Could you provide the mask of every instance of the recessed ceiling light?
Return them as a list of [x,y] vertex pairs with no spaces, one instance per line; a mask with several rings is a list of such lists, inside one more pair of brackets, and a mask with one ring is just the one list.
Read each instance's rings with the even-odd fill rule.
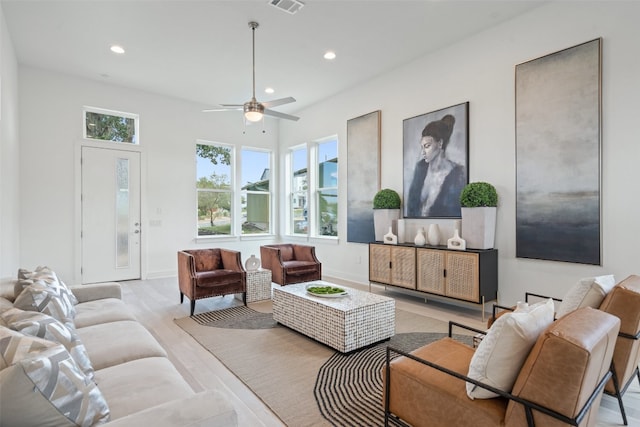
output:
[[269,87],[265,88],[265,93],[269,94],[273,94],[275,92],[273,88]]
[[118,54],[124,54],[125,52],[124,48],[118,45],[112,45],[110,48],[111,51]]
[[336,56],[335,52],[331,51],[327,51],[324,55],[324,58],[328,60],[332,60],[336,58]]

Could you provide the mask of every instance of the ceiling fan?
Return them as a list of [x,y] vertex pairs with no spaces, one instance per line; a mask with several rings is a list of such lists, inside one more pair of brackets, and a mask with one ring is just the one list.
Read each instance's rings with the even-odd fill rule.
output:
[[296,121],[300,119],[298,117],[272,110],[269,108],[294,102],[297,101],[292,97],[283,98],[265,102],[257,102],[255,95],[255,31],[259,24],[251,20],[248,24],[252,31],[252,35],[253,55],[252,59],[253,65],[253,75],[252,98],[243,104],[219,104],[223,109],[206,109],[202,112],[228,111],[231,110],[243,110],[246,120],[253,122],[257,122],[263,119],[263,115],[271,116]]

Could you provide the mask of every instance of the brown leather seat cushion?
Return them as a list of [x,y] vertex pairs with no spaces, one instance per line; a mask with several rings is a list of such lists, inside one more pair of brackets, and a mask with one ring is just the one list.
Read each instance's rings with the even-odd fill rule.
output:
[[242,280],[242,273],[236,271],[220,269],[222,270],[204,271],[195,273],[196,279],[196,285],[199,287],[214,287],[226,285],[239,282]]
[[317,270],[317,264],[314,262],[293,260],[291,261],[283,262],[283,265],[288,275],[300,275],[318,271]]
[[[472,425],[480,427],[493,427],[502,425],[507,403],[505,399],[499,398],[480,400],[471,400],[466,393],[465,382],[454,378],[444,373],[404,357],[400,357],[391,363],[390,410],[415,427],[424,426],[435,427],[452,425],[452,419],[459,425]],[[469,366],[474,350],[466,345],[449,338],[444,338],[411,352],[418,357],[429,361],[467,376]]]

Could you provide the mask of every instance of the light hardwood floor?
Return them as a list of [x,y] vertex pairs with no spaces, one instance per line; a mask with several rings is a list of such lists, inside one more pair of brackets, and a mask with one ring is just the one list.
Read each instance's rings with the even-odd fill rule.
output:
[[[186,297],[184,304],[179,304],[179,292],[176,278],[164,278],[147,280],[122,282],[124,301],[131,306],[139,320],[149,329],[167,351],[172,361],[195,391],[210,389],[223,390],[231,399],[237,411],[240,426],[285,426],[274,413],[219,361],[172,321],[189,315],[189,304]],[[380,286],[372,286],[372,291],[394,297],[398,308],[446,321],[451,320],[484,329],[481,313],[478,309],[457,306],[435,301],[426,302],[421,298],[387,290]],[[620,426],[622,423],[616,399],[605,395],[600,406],[598,427]],[[634,381],[624,396],[624,401],[630,426],[640,427],[640,385]],[[199,300],[196,305],[196,314],[241,303],[232,296]],[[323,278],[326,280],[361,289],[368,289],[368,286],[344,282],[334,278]],[[260,355],[256,355],[256,363],[260,362]]]

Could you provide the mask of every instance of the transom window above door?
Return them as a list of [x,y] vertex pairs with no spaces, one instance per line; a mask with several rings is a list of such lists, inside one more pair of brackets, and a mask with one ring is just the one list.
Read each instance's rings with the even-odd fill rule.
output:
[[135,114],[91,107],[83,107],[83,119],[84,123],[83,130],[83,137],[87,139],[116,142],[120,143],[139,144],[139,116]]

